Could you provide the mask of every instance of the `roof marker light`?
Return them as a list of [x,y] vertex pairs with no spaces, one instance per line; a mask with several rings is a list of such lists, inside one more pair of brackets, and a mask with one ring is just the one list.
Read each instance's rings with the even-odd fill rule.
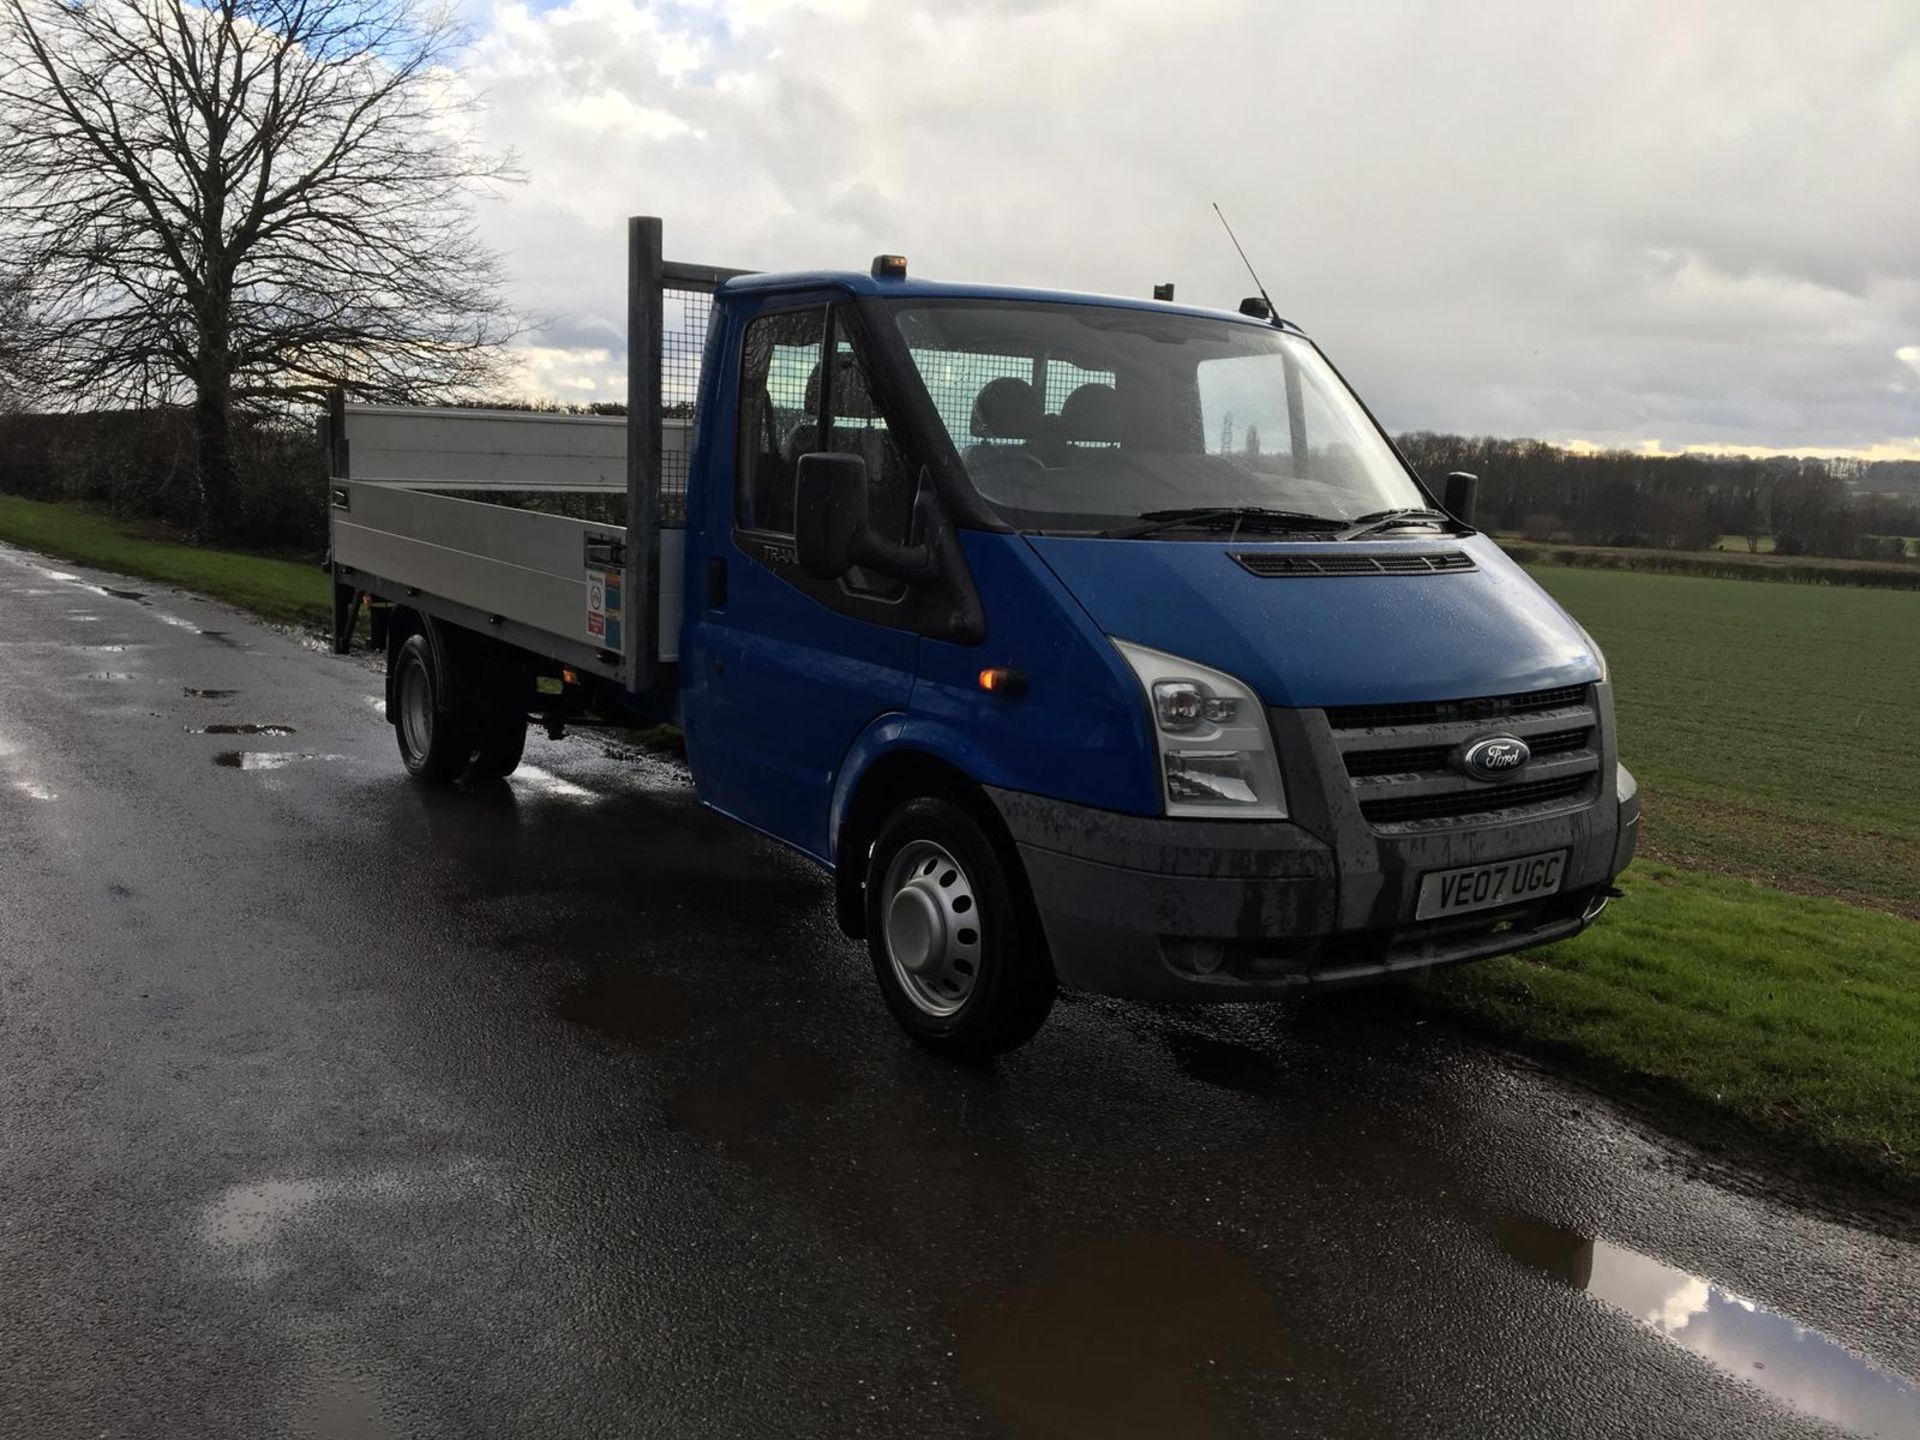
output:
[[894,255],[882,254],[874,257],[871,268],[872,277],[876,279],[905,279],[907,274],[907,258],[903,255]]

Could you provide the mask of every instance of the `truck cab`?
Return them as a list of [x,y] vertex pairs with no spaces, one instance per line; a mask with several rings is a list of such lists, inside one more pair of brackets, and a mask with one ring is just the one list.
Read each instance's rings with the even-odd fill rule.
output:
[[[603,547],[586,570],[628,598],[616,618],[655,649],[648,667],[603,664],[472,615],[479,592],[434,606],[424,587],[355,563],[336,523],[336,581],[349,594],[374,596],[394,668],[413,636],[413,690],[389,696],[403,755],[418,774],[422,724],[453,723],[472,762],[483,709],[507,733],[546,710],[553,680],[601,698],[600,711],[678,718],[701,802],[809,856],[832,874],[841,927],[866,943],[882,996],[907,1032],[934,1049],[969,1058],[1016,1046],[1037,1030],[1059,985],[1143,999],[1256,999],[1375,980],[1569,937],[1598,915],[1634,848],[1638,796],[1617,755],[1608,667],[1590,637],[1487,537],[1427,489],[1311,339],[1273,318],[1144,300],[925,282],[885,256],[868,273],[714,274],[674,509],[634,491],[622,553]],[[664,453],[659,408],[627,422],[629,458]],[[670,574],[679,593],[642,614]]]

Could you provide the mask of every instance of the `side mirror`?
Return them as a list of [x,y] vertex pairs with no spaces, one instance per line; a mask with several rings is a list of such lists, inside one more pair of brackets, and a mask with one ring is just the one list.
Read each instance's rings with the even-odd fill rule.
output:
[[836,580],[847,574],[852,565],[855,539],[867,528],[867,474],[864,460],[856,455],[820,452],[804,454],[798,460],[795,484],[795,545],[799,566],[814,580]]
[[1450,472],[1446,478],[1444,488],[1444,506],[1448,513],[1463,523],[1469,525],[1473,523],[1477,495],[1478,477],[1470,472]]

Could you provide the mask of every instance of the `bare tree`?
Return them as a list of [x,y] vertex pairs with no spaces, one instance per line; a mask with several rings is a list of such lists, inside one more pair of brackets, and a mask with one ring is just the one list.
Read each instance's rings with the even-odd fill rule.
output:
[[58,388],[83,402],[193,403],[203,536],[219,539],[234,513],[234,412],[320,399],[335,384],[366,400],[469,395],[493,379],[514,324],[500,296],[501,262],[474,235],[470,199],[478,187],[511,176],[511,160],[479,150],[466,128],[474,105],[449,68],[460,36],[441,0],[0,0],[0,251],[32,281],[38,350]]
[[32,393],[33,349],[27,330],[29,316],[26,286],[23,277],[0,273],[0,418],[16,414],[29,403]]

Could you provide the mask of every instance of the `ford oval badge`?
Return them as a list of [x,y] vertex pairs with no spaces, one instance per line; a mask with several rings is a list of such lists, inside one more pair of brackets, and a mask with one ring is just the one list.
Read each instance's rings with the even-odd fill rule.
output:
[[1514,736],[1500,735],[1483,738],[1470,744],[1460,756],[1460,765],[1467,774],[1477,779],[1494,780],[1509,776],[1526,765],[1531,757],[1530,747],[1522,740]]

